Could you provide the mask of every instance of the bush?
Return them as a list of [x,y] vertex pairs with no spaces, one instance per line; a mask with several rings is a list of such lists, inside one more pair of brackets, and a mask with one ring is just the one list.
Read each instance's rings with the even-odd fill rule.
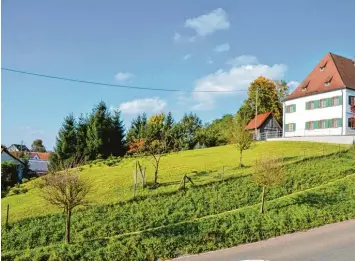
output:
[[28,189],[23,187],[24,186],[19,185],[21,186],[16,186],[10,189],[8,193],[8,197],[9,196],[20,194],[24,194],[24,193],[28,192]]
[[5,161],[1,163],[1,177],[2,189],[4,186],[4,188],[8,186],[13,186],[18,183],[17,165],[12,161]]

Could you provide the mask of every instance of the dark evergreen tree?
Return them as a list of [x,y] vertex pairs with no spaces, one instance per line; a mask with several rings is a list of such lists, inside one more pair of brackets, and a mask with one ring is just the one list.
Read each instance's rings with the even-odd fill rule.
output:
[[127,138],[126,139],[127,143],[133,142],[134,139],[137,139],[146,138],[147,134],[147,127],[148,123],[147,120],[147,116],[144,112],[141,117],[141,115],[136,116],[138,117],[137,118],[132,120],[131,126],[127,134]]
[[120,113],[119,111],[115,111],[112,117],[110,136],[110,146],[111,154],[114,156],[124,156],[125,152],[125,139],[124,141],[125,130],[123,122],[120,117]]
[[89,119],[82,114],[81,114],[78,121],[76,133],[77,135],[77,139],[76,152],[80,158],[81,159],[83,160],[87,158],[87,143],[86,145],[87,138],[88,120]]
[[56,144],[54,150],[56,154],[55,160],[59,161],[60,162],[64,162],[70,159],[72,160],[76,153],[77,136],[76,135],[76,122],[74,116],[71,114],[65,118],[62,126],[59,132],[56,140]]
[[111,121],[110,115],[104,102],[100,102],[93,110],[92,114],[89,117],[88,123],[86,144],[87,146],[87,153],[88,159],[93,160],[99,158],[107,158],[111,153],[109,144],[110,142],[110,127],[112,126]]

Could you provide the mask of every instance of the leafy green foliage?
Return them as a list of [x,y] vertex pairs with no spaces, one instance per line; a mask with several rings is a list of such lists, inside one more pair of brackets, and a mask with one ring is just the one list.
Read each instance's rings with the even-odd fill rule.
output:
[[16,184],[18,181],[17,167],[15,163],[12,161],[3,161],[1,164],[1,182],[2,190],[8,187],[8,186],[12,186]]
[[239,164],[241,168],[243,166],[242,161],[243,150],[244,151],[248,149],[249,149],[252,143],[252,137],[248,130],[244,129],[246,125],[244,121],[241,121],[233,120],[231,124],[230,133],[230,142],[236,146],[239,151],[240,155],[240,157]]
[[35,152],[46,152],[46,149],[44,145],[43,146],[43,141],[41,139],[37,139],[35,140],[34,140],[31,146],[31,150]]

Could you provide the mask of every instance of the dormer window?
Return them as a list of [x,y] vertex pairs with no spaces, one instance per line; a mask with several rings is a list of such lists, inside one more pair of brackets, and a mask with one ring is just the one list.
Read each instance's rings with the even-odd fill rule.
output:
[[331,76],[327,77],[327,79],[325,81],[325,86],[329,86],[333,77]]
[[302,90],[302,91],[306,91],[310,82],[311,81],[307,81],[307,83],[306,81],[304,85],[303,83]]
[[322,63],[319,68],[320,68],[320,71],[324,71],[325,68],[327,64],[327,61],[326,61]]

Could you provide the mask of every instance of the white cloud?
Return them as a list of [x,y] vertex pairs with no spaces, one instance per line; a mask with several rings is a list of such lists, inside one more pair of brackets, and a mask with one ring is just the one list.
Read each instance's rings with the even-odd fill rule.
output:
[[176,42],[178,42],[181,38],[182,37],[181,34],[180,34],[176,32],[175,33],[173,37],[173,40]]
[[188,54],[184,55],[182,59],[185,60],[187,60],[191,58],[193,56],[191,54]]
[[[282,78],[288,66],[281,64],[276,64],[271,66],[262,64],[256,65],[249,65],[235,66],[228,70],[222,70],[222,69],[198,79],[195,83],[194,91],[211,91],[209,92],[194,92],[192,97],[195,102],[198,102],[192,108],[196,110],[204,110],[211,109],[215,106],[215,101],[218,97],[245,94],[250,83],[258,77],[263,76],[274,80]],[[237,90],[242,90],[242,92],[238,92]]]
[[157,97],[152,97],[154,98],[148,98],[132,100],[133,101],[125,102],[120,104],[117,109],[123,113],[121,114],[130,115],[136,115],[142,113],[156,113],[160,112],[165,108],[167,104],[166,101],[162,100]]
[[291,92],[295,90],[298,86],[300,83],[301,82],[295,81],[289,81],[287,84],[287,85],[289,88]]
[[115,77],[117,81],[124,82],[129,80],[133,78],[135,76],[131,73],[127,72],[118,72]]
[[185,27],[191,28],[195,30],[198,35],[202,36],[206,36],[215,32],[215,31],[222,30],[226,30],[230,27],[230,23],[228,20],[228,16],[226,12],[222,9],[218,8],[207,14],[202,15],[194,18],[187,19],[185,22]]
[[223,52],[228,51],[230,50],[230,46],[229,43],[224,43],[226,44],[222,44],[215,47],[214,51],[217,52]]
[[228,64],[234,66],[246,65],[257,64],[259,63],[257,57],[250,55],[242,55],[228,60],[227,63]]

